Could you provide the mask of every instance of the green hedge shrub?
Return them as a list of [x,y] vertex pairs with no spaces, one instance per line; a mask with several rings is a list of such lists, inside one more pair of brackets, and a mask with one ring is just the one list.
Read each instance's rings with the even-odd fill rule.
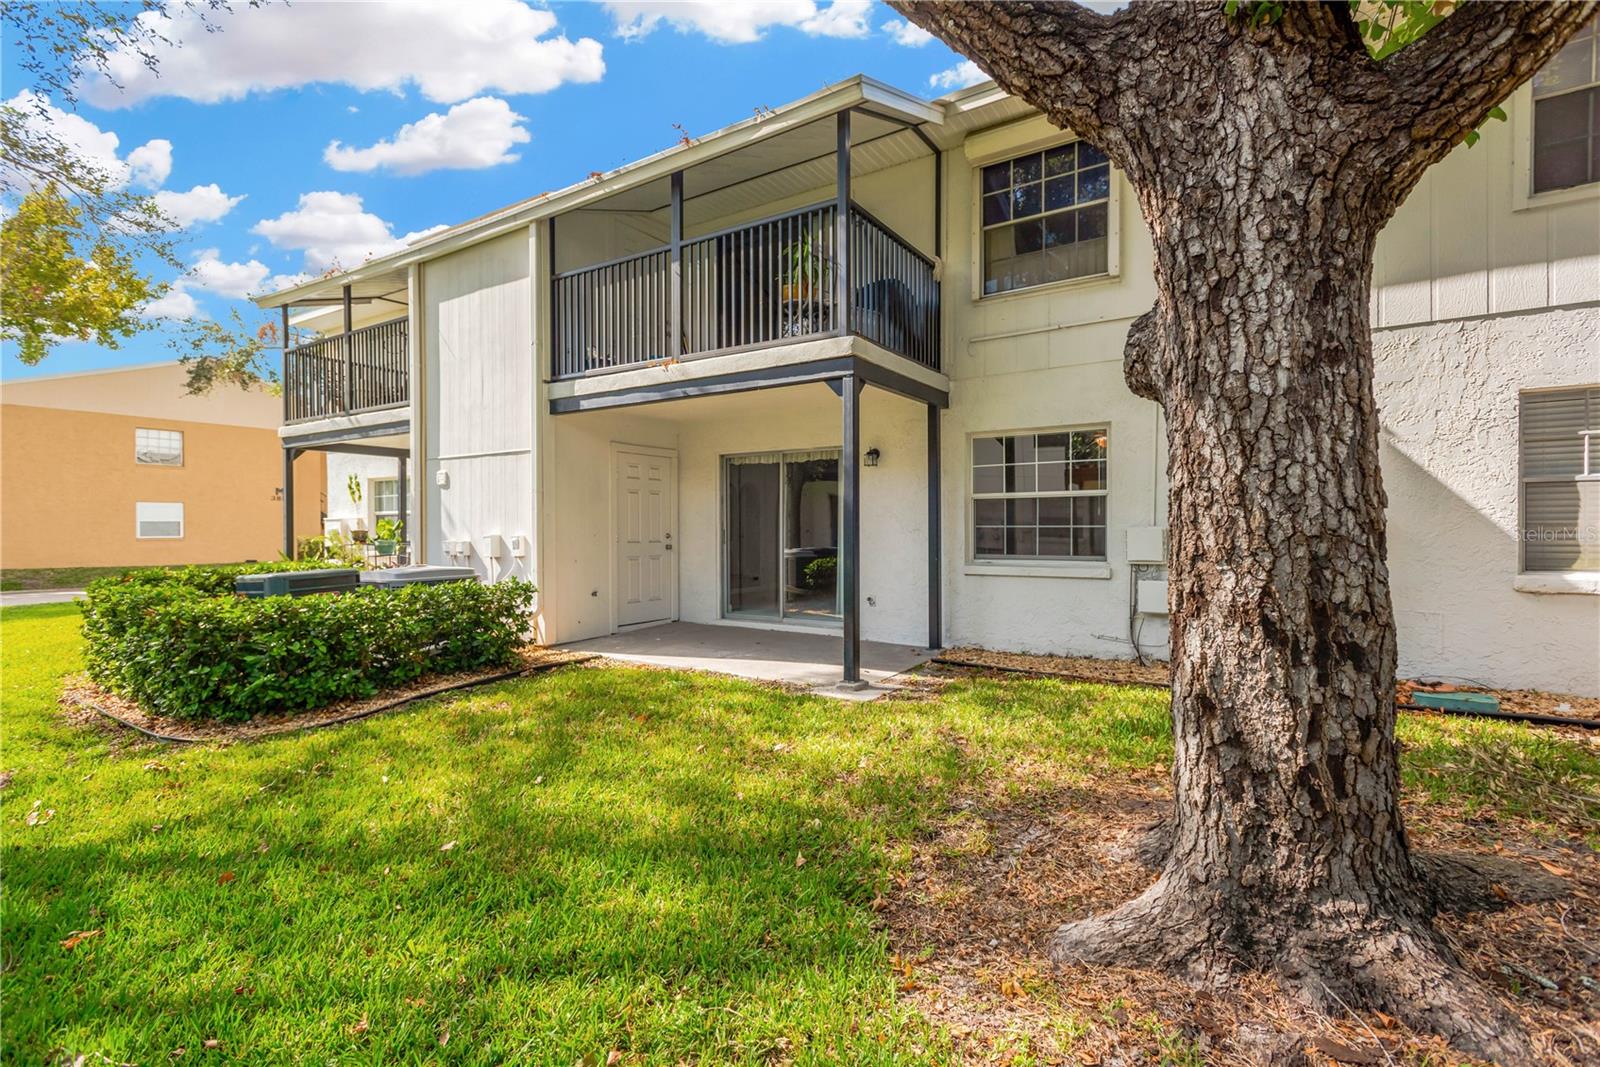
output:
[[493,585],[465,582],[388,589],[364,588],[352,593],[248,599],[232,595],[232,579],[242,569],[229,567],[167,572],[165,582],[144,571],[91,583],[83,603],[86,658],[91,678],[156,714],[174,718],[240,721],[262,713],[305,711],[342,699],[363,698],[429,673],[483,669],[511,663],[525,634],[534,588],[530,583],[510,579]]

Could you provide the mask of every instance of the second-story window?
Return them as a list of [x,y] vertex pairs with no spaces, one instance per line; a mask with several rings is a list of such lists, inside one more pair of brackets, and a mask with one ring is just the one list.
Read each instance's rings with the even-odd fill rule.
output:
[[183,433],[179,431],[135,428],[135,462],[144,465],[183,466]]
[[1533,101],[1532,192],[1538,193],[1600,181],[1600,16],[1596,17],[1533,78]]
[[1110,167],[1105,154],[1085,142],[1077,141],[983,167],[980,175],[983,272],[983,293],[987,295],[1108,272],[1108,216],[1111,187]]

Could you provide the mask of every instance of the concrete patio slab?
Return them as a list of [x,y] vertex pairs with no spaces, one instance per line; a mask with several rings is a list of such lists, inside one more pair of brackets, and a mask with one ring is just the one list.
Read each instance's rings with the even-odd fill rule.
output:
[[616,660],[687,670],[699,670],[759,680],[799,685],[815,693],[846,700],[870,701],[897,687],[895,677],[923,663],[935,653],[915,646],[863,641],[861,647],[862,677],[870,686],[857,690],[840,687],[842,638],[835,634],[676,622],[564,645],[570,649],[594,652]]

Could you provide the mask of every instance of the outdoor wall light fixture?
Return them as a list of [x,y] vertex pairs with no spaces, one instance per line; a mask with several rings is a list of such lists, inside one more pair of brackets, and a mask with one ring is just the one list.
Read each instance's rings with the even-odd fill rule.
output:
[[881,454],[879,449],[875,447],[868,450],[864,456],[864,465],[867,467],[874,467],[878,466]]

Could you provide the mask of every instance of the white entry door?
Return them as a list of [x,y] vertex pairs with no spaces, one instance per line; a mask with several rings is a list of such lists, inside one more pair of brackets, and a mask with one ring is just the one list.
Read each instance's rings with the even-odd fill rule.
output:
[[676,553],[674,542],[676,487],[676,460],[674,455],[637,452],[619,448],[615,453],[616,592],[616,622],[619,627],[671,619],[676,585]]

